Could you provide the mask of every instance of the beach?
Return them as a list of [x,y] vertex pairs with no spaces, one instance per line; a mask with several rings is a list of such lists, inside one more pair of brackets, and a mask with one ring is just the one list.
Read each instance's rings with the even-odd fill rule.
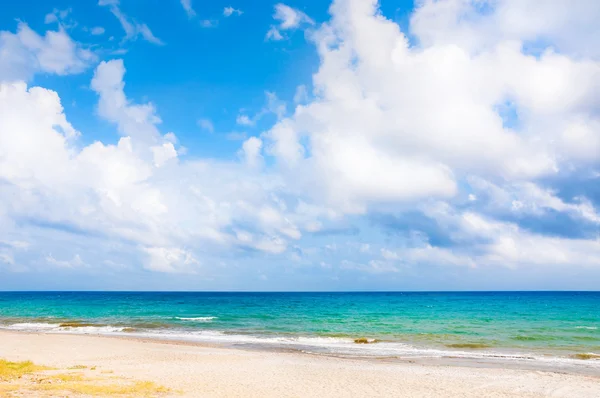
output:
[[299,353],[240,349],[143,339],[86,335],[49,334],[0,331],[0,358],[15,361],[30,360],[37,364],[63,369],[78,367],[111,374],[111,377],[153,382],[170,390],[158,396],[207,397],[357,397],[371,396],[440,397],[600,397],[600,376],[495,367],[473,367],[397,362],[386,360],[340,358]]

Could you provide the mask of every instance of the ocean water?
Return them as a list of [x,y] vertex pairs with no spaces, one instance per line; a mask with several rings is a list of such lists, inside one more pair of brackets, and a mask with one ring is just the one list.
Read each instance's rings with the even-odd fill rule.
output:
[[232,293],[119,292],[0,292],[0,328],[48,333],[69,333],[134,336],[218,344],[256,349],[289,349],[328,355],[410,359],[419,358],[459,358],[565,364],[600,369],[600,292],[491,292],[447,293]]

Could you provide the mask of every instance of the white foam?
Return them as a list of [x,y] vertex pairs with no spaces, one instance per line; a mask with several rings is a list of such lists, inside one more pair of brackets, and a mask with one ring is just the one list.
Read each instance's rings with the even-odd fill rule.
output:
[[577,326],[574,328],[578,329],[595,330],[597,330],[597,327],[593,326]]
[[126,328],[125,327],[107,326],[86,326],[82,327],[62,327],[51,330],[54,331],[63,332],[77,334],[107,334],[119,332],[123,332]]
[[79,334],[103,334],[119,332],[123,332],[126,327],[106,326],[81,326],[83,327],[71,326],[62,327],[57,323],[16,323],[11,325],[5,325],[0,327],[4,329],[24,331],[38,331]]
[[18,323],[10,325],[4,326],[2,327],[8,329],[33,331],[34,330],[49,330],[59,328],[59,324],[43,323]]
[[203,317],[176,317],[176,319],[185,321],[204,322],[211,322],[215,319],[217,319],[217,317],[213,316],[207,316]]
[[349,356],[377,357],[418,358],[441,358],[448,357],[469,359],[538,362],[550,364],[583,365],[589,367],[600,368],[600,361],[585,361],[581,359],[544,356],[521,352],[505,352],[493,349],[472,351],[417,347],[399,342],[380,342],[368,344],[356,344],[352,338],[305,336],[263,336],[227,333],[223,331],[207,330],[200,330],[188,331],[184,330],[136,331],[126,332],[127,327],[107,326],[61,327],[60,324],[42,323],[19,323],[0,327],[6,329],[55,333],[111,335],[133,336],[168,340],[202,342],[230,345],[241,345],[268,346],[276,348],[290,348],[305,352]]

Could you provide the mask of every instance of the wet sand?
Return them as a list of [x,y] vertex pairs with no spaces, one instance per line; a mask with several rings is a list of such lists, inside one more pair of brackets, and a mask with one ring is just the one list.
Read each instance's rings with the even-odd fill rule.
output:
[[246,350],[147,340],[84,335],[42,334],[0,331],[0,358],[15,361],[31,360],[41,365],[63,368],[78,366],[94,367],[100,372],[109,372],[116,377],[154,382],[173,390],[166,396],[205,397],[448,397],[600,397],[600,376],[496,367],[480,367],[445,364],[431,364],[338,358],[298,353]]

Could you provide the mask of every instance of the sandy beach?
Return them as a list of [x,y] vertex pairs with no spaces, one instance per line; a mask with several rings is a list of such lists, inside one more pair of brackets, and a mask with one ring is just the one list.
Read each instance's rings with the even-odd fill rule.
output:
[[205,397],[364,397],[368,396],[437,397],[600,397],[600,377],[529,370],[415,364],[327,357],[296,353],[255,351],[154,341],[83,335],[40,334],[0,331],[0,358],[12,361],[30,360],[37,364],[61,369],[84,368],[87,373],[109,374],[115,379],[151,381],[170,390],[162,396]]

